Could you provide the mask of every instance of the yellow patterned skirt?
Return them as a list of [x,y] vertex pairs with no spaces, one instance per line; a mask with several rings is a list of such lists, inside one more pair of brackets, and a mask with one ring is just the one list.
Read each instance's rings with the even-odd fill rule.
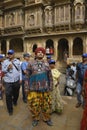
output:
[[42,119],[45,121],[46,121],[50,119],[51,107],[51,96],[50,92],[43,92],[45,93],[39,92],[29,92],[28,97],[27,96],[29,108],[32,114],[33,119],[38,120],[39,120],[42,115]]

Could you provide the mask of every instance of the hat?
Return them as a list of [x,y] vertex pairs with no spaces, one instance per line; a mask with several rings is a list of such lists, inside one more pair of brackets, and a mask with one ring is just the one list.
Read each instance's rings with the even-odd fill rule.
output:
[[29,53],[25,53],[24,52],[23,57],[30,57],[30,54]]
[[2,53],[1,55],[0,53],[0,59],[4,58],[3,57]]
[[49,64],[55,64],[55,60],[51,59],[49,62]]
[[35,54],[36,56],[38,52],[41,51],[42,51],[43,54],[45,54],[45,49],[42,47],[38,47],[37,49],[36,47]]
[[47,59],[51,59],[51,56],[49,55],[48,54]]
[[14,49],[13,51],[12,49],[8,51],[8,54],[14,54]]
[[84,53],[82,56],[83,58],[87,58],[87,53]]

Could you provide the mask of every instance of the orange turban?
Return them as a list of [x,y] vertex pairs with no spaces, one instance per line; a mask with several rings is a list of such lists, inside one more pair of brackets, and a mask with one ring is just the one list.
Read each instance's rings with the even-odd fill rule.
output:
[[45,54],[45,49],[41,47],[37,47],[39,48],[36,48],[35,53],[36,56],[38,52],[41,51],[42,51],[43,54]]

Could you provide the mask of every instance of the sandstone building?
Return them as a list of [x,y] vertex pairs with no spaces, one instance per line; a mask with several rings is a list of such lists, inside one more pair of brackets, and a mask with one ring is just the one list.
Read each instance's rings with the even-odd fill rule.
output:
[[79,61],[83,52],[87,52],[87,0],[0,0],[0,53],[4,53],[6,54],[9,49],[14,49],[16,53],[16,56],[22,56],[23,52],[29,52],[33,54],[36,47],[41,46],[48,48],[52,47],[54,52],[53,55],[55,59],[61,62],[64,58],[64,51],[67,51],[68,57],[68,61]]

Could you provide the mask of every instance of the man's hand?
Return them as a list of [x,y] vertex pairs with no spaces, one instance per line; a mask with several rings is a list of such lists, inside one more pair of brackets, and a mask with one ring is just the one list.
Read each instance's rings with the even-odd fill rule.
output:
[[13,67],[13,65],[11,64],[9,64],[8,69],[12,69]]
[[83,88],[82,92],[82,96],[85,97],[85,90]]

